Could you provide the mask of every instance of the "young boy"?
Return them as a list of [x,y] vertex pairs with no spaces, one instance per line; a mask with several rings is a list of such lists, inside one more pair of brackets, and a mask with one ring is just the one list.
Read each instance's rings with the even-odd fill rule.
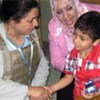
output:
[[72,82],[73,78],[75,79],[74,96],[74,100],[85,100],[89,99],[94,100],[100,100],[100,44],[94,46],[93,44],[94,44],[97,39],[100,39],[100,14],[99,12],[91,11],[89,12],[88,12],[79,17],[79,18],[76,23],[75,26],[74,41],[75,47],[66,58],[66,65],[64,71],[65,75],[66,74],[64,78],[63,78],[59,81],[56,83],[52,85],[47,89],[49,89],[51,93],[53,93],[61,89],[66,86],[67,86]]

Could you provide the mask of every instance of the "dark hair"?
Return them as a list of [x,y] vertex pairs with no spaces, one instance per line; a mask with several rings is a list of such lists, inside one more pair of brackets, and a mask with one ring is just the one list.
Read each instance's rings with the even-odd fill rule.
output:
[[78,29],[76,28],[81,29],[79,30],[83,32],[83,34],[88,34],[93,41],[93,42],[98,39],[100,39],[100,13],[95,11],[91,11],[89,12],[88,12],[80,16],[78,20],[76,21],[75,25],[75,29]]
[[34,0],[3,0],[1,5],[0,8],[0,20],[4,22],[5,23],[9,21],[11,19],[16,20],[14,21],[19,22],[21,18],[22,18],[33,8],[38,8],[39,7],[37,2]]

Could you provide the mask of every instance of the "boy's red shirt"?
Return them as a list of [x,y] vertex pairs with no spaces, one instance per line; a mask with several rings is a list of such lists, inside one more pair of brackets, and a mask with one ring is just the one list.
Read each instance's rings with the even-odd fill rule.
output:
[[80,92],[83,90],[84,86],[86,81],[93,80],[99,90],[100,88],[100,45],[96,45],[98,46],[93,46],[92,50],[91,51],[88,56],[84,59],[82,59],[78,58],[78,51],[74,48],[68,56],[67,55],[66,61],[66,65],[64,71],[65,74],[72,74],[74,76],[75,80],[75,82],[74,95],[79,96],[81,96]]

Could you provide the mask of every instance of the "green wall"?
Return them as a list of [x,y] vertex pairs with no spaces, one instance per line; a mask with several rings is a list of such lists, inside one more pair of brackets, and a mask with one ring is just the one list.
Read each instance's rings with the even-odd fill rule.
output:
[[51,17],[51,12],[49,0],[40,0],[40,4],[41,16],[40,15],[41,18],[40,23],[41,27],[40,25],[41,33],[40,32],[41,36],[41,37],[43,41],[47,41],[48,43],[48,32],[49,34],[48,29],[48,23]]

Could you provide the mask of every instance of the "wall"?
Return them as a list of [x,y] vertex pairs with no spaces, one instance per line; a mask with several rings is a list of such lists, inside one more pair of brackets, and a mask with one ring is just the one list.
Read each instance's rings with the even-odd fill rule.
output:
[[40,32],[41,36],[41,37],[43,41],[47,41],[48,43],[48,26],[47,28],[48,24],[48,23],[51,17],[51,11],[50,7],[49,0],[40,0],[41,16],[41,23],[40,21],[41,27],[40,25],[41,29],[41,34]]

